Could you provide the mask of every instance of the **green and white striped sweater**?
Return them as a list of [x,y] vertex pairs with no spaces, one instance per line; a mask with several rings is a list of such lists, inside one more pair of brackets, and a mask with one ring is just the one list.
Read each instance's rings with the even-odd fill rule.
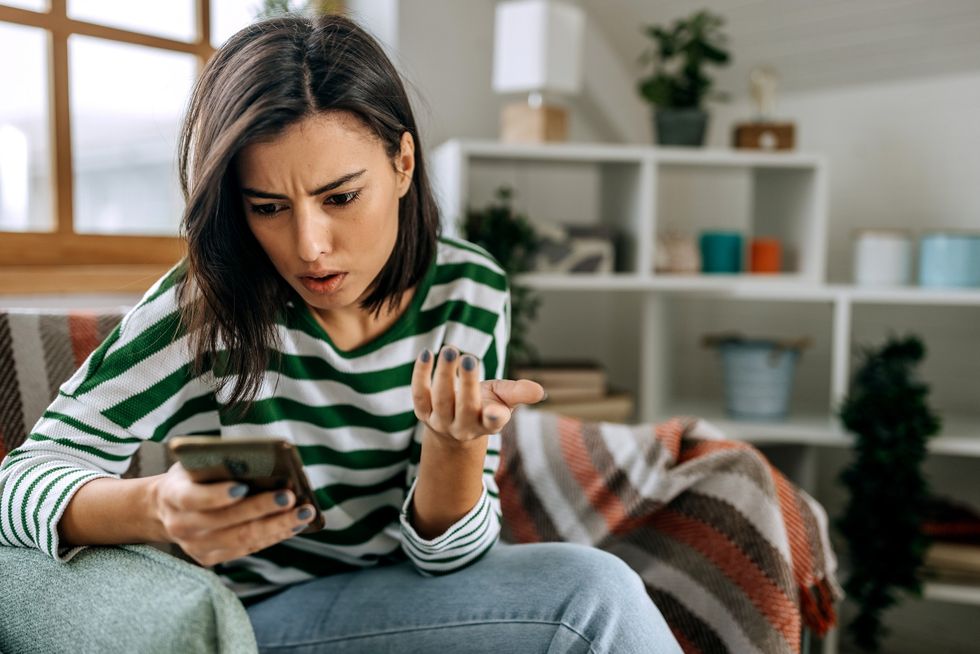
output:
[[480,358],[484,380],[503,376],[510,321],[509,293],[504,272],[485,251],[469,243],[444,238],[439,241],[437,255],[406,312],[379,338],[352,351],[339,351],[302,302],[288,303],[279,326],[281,364],[267,372],[251,409],[242,417],[227,412],[210,373],[193,378],[188,338],[179,325],[176,286],[180,274],[176,268],[158,282],[62,388],[25,443],[7,456],[0,468],[0,544],[38,548],[64,561],[80,550],[59,547],[57,524],[73,493],[86,481],[99,477],[119,477],[142,440],[164,441],[175,434],[282,437],[296,444],[326,520],[324,531],[298,536],[253,555],[218,566],[217,570],[242,597],[310,578],[408,558],[424,576],[449,573],[475,562],[493,546],[500,531],[500,506],[493,477],[499,461],[499,434],[491,435],[484,468],[484,493],[470,512],[435,539],[422,539],[408,522],[406,512],[415,483],[422,431],[414,414],[410,383],[415,359],[424,346],[435,352],[446,343]]

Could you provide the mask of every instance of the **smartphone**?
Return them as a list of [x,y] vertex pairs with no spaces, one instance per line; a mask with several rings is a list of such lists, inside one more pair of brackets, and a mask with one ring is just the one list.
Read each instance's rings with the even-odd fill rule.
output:
[[177,436],[168,441],[169,450],[186,470],[193,481],[200,483],[227,481],[237,481],[247,484],[249,488],[248,495],[287,488],[296,495],[296,507],[308,504],[315,508],[315,517],[302,533],[309,533],[323,528],[324,521],[305,473],[298,453],[292,444],[282,439],[262,438],[242,438],[226,439],[210,436]]

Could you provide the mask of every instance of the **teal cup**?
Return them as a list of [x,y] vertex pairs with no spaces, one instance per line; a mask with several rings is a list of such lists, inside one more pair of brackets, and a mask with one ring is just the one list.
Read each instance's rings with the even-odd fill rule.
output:
[[700,247],[703,273],[740,273],[742,269],[742,253],[743,247],[741,234],[737,232],[715,231],[704,231],[700,237]]

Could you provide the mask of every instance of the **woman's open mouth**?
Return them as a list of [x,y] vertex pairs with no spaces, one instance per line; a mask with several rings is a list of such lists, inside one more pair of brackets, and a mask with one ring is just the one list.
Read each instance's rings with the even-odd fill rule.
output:
[[330,294],[336,292],[343,283],[347,276],[346,272],[328,274],[321,276],[302,276],[300,279],[304,286],[313,293],[322,294]]

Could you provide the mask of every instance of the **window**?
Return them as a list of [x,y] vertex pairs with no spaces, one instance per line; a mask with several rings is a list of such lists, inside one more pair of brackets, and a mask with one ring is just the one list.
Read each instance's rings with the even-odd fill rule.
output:
[[0,182],[0,292],[135,290],[130,286],[115,287],[109,268],[132,271],[119,280],[152,280],[179,259],[182,248],[175,234],[183,207],[176,181],[176,135],[195,76],[220,42],[257,17],[263,0],[176,0],[165,2],[134,2],[130,0],[0,0]]

